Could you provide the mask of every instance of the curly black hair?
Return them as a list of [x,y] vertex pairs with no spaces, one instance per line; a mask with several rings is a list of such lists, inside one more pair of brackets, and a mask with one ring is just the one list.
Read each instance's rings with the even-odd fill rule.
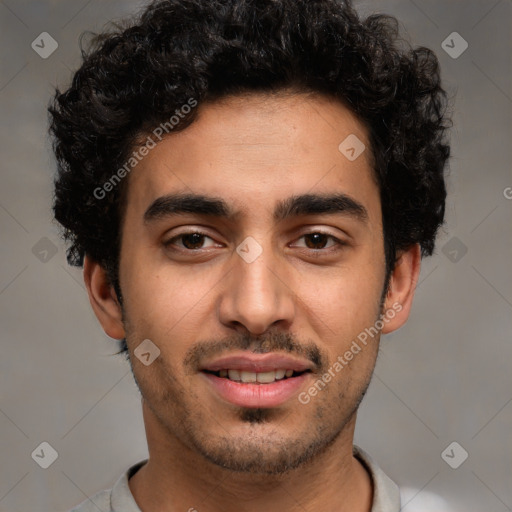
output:
[[[341,100],[369,130],[375,175],[380,188],[387,272],[393,269],[399,251],[419,243],[423,256],[432,254],[437,231],[444,219],[446,193],[444,173],[450,151],[446,136],[449,123],[447,96],[441,85],[438,60],[432,51],[424,47],[413,48],[401,38],[397,20],[389,15],[374,14],[362,19],[347,0],[160,0],[152,3],[136,18],[95,36],[87,50],[82,49],[83,64],[74,74],[70,87],[64,92],[57,90],[48,109],[58,170],[55,180],[54,216],[63,227],[63,238],[71,243],[67,253],[70,265],[82,266],[85,253],[104,267],[119,296],[118,269],[120,242],[120,226],[125,204],[126,179],[102,197],[94,192],[123,166],[136,144],[162,122],[166,122],[192,98],[200,105],[228,96],[256,92],[272,93],[289,90],[299,93],[320,93]],[[197,118],[197,109],[188,109],[173,130],[185,130]]]

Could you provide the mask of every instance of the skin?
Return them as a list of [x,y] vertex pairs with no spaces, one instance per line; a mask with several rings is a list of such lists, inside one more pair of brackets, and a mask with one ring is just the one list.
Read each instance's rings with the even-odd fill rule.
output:
[[[150,460],[128,482],[140,510],[179,511],[305,511],[370,512],[373,495],[371,477],[352,453],[356,410],[370,382],[378,351],[380,332],[306,405],[294,398],[277,407],[264,409],[239,408],[219,398],[188,357],[194,349],[196,363],[240,349],[277,352],[289,347],[292,355],[318,354],[317,364],[300,391],[305,391],[348,349],[354,339],[396,303],[403,308],[382,327],[383,334],[400,328],[408,317],[420,268],[420,252],[417,244],[399,255],[383,305],[385,264],[379,191],[373,175],[369,148],[351,163],[337,148],[349,134],[354,134],[369,147],[366,127],[341,103],[321,95],[283,94],[250,94],[199,106],[199,117],[192,125],[163,139],[137,166],[130,176],[123,224],[119,277],[124,302],[121,308],[101,266],[86,257],[84,276],[91,304],[105,332],[114,339],[127,338],[133,374],[140,389]],[[276,203],[293,195],[343,192],[360,202],[368,212],[366,222],[346,213],[307,215],[275,223],[272,216]],[[173,192],[199,193],[224,199],[239,215],[232,221],[189,213],[145,223],[143,213],[157,197]],[[249,235],[259,243],[263,252],[254,262],[246,263],[235,249]],[[132,352],[146,338],[160,348],[160,355],[147,367]],[[192,251],[178,235],[196,229],[207,234]],[[305,235],[321,231],[346,242],[339,246],[331,238],[321,239],[318,247]]]

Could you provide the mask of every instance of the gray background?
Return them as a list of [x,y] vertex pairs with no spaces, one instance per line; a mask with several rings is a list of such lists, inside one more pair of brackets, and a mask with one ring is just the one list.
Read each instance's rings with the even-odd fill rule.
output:
[[[439,54],[446,88],[456,94],[447,224],[440,236],[436,255],[424,262],[412,316],[406,326],[385,338],[371,387],[359,413],[356,443],[363,447],[404,490],[404,511],[500,512],[512,509],[512,379],[511,374],[512,242],[511,238],[512,201],[511,148],[511,0],[388,0],[357,3],[362,12],[381,11],[397,15],[414,44],[430,46]],[[100,30],[107,21],[131,13],[141,2],[113,0],[27,1],[0,1],[1,75],[0,79],[1,137],[0,227],[1,231],[0,306],[2,353],[0,360],[0,512],[64,511],[101,489],[109,487],[128,466],[148,456],[138,393],[126,362],[112,355],[116,345],[104,335],[89,306],[80,269],[69,268],[50,210],[54,164],[47,134],[46,106],[56,83],[64,87],[79,62],[78,36],[84,29]],[[441,44],[455,30],[470,44],[467,50],[455,60],[442,49]],[[47,469],[42,469],[30,455],[45,440],[58,452],[58,459]],[[58,42],[58,49],[45,60],[30,45],[45,30]],[[453,464],[466,449],[470,457],[455,470],[440,455],[455,440],[461,447],[448,452]]]

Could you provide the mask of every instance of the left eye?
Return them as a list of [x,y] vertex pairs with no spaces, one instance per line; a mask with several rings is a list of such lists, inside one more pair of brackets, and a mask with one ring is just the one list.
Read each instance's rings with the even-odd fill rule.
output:
[[326,233],[318,232],[313,232],[303,235],[300,239],[305,239],[305,247],[309,249],[316,250],[321,250],[327,248],[326,245],[329,239],[333,240],[334,242],[330,247],[334,245],[342,245],[341,241],[335,237]]

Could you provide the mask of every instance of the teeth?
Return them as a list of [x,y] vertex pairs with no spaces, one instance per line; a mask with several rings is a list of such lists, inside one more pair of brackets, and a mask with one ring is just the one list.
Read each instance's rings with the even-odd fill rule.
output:
[[263,383],[270,383],[275,381],[276,373],[275,371],[271,371],[269,372],[257,373],[256,376],[258,382]]
[[276,380],[279,380],[284,378],[285,376],[286,370],[276,370],[275,372],[275,376]]
[[231,380],[246,383],[271,383],[277,380],[280,380],[286,377],[291,377],[293,374],[293,370],[288,370],[282,369],[266,372],[257,372],[233,370],[228,370],[224,369],[219,371],[219,376],[222,378],[228,378]]
[[255,372],[244,371],[240,371],[240,380],[245,383],[253,383],[257,381]]
[[237,370],[228,370],[228,375],[230,380],[235,380],[239,381],[240,379],[240,372]]

